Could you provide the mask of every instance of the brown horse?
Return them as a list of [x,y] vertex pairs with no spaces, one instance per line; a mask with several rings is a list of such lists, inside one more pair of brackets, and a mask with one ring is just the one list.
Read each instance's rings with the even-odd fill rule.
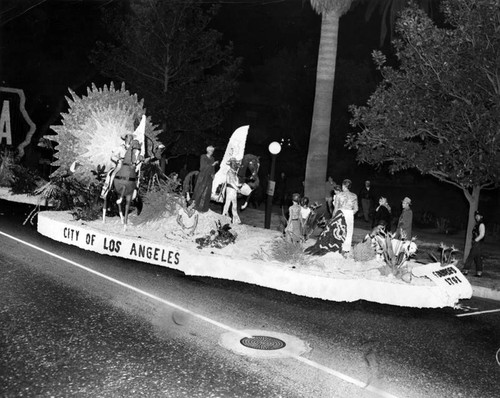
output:
[[260,165],[259,157],[255,155],[251,154],[245,154],[241,162],[241,164],[238,170],[238,175],[239,181],[242,186],[238,193],[247,197],[241,208],[243,211],[248,205],[250,197],[253,191],[258,187],[260,182],[258,174],[259,169]]
[[[132,140],[132,135],[126,135],[124,146],[126,150],[123,158],[118,159],[117,165],[114,169],[110,171],[109,184],[113,186],[119,196],[116,202],[118,206],[120,218],[125,227],[127,227],[130,204],[137,194],[139,178],[139,172],[143,157],[140,155],[141,145],[137,140]],[[109,189],[103,191],[102,196],[104,200],[103,213],[103,222],[105,222],[107,206],[107,197]],[[122,210],[122,204],[125,200],[125,211]]]

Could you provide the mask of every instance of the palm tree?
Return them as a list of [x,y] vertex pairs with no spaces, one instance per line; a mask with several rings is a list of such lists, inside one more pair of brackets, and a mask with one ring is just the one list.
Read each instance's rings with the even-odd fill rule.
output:
[[[373,15],[374,11],[378,11],[382,17],[380,31],[380,40],[382,45],[388,32],[392,32],[398,14],[411,0],[310,0],[313,9],[322,16],[321,32],[317,68],[314,106],[306,166],[305,187],[305,194],[310,198],[311,202],[317,201],[322,204],[325,195],[324,188],[327,175],[330,128],[337,48],[339,21],[340,17],[349,11],[353,3],[368,3],[364,19],[369,20]],[[430,0],[413,0],[423,9],[431,15],[437,7],[440,1]]]
[[305,187],[305,192],[312,202],[317,201],[321,204],[324,200],[324,191],[328,161],[328,155],[333,92],[338,38],[339,20],[349,9],[354,0],[311,0],[311,4],[314,10],[322,15],[321,35],[319,47],[314,106],[306,166]]

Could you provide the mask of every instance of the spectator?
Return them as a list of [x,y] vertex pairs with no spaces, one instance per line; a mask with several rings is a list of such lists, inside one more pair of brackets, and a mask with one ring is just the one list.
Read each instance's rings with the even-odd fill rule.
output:
[[369,223],[372,213],[374,199],[373,192],[371,188],[371,182],[366,179],[365,184],[359,193],[359,197],[361,201],[361,207],[363,212],[362,215],[365,221]]
[[411,198],[405,197],[402,202],[403,209],[399,219],[395,236],[396,239],[405,240],[411,240],[412,236],[412,223],[413,215],[412,211],[410,207],[411,203]]
[[483,271],[482,248],[485,235],[485,226],[482,214],[477,210],[474,215],[476,222],[472,232],[472,247],[470,252],[465,263],[462,273],[465,275],[467,275],[471,266],[474,262],[476,269],[475,277],[481,277]]
[[380,197],[378,206],[375,210],[374,219],[373,217],[372,229],[379,225],[384,225],[389,232],[391,228],[391,208],[388,203],[387,199],[384,197]]
[[286,172],[281,172],[279,177],[277,181],[276,182],[275,196],[275,201],[279,204],[280,208],[282,208],[286,205],[287,185],[287,177],[285,173]]

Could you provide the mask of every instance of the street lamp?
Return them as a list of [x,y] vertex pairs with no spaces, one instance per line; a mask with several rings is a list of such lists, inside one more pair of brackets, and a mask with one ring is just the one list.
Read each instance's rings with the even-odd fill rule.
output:
[[272,156],[271,170],[270,172],[267,190],[267,198],[265,218],[265,228],[270,230],[271,219],[271,215],[272,205],[275,187],[274,174],[275,176],[275,168],[276,156],[281,152],[281,146],[278,142],[274,141],[269,145],[268,149]]

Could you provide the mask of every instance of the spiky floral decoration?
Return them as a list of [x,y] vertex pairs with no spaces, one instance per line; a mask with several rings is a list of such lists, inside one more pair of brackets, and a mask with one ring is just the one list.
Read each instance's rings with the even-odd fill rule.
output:
[[[111,159],[112,151],[117,149],[122,142],[121,137],[127,133],[133,133],[145,111],[142,100],[139,101],[136,94],[132,95],[126,90],[123,83],[120,90],[116,90],[112,82],[109,87],[105,86],[101,89],[92,84],[92,87],[87,89],[87,96],[78,97],[73,91],[69,90],[72,98],[66,97],[69,106],[68,113],[62,113],[62,125],[51,126],[52,130],[56,132],[57,136],[52,135],[44,137],[59,143],[57,144],[54,165],[59,167],[50,177],[66,174],[75,160],[78,164],[78,173],[82,179],[95,179],[95,171],[98,166],[104,166],[107,171],[112,165]],[[157,136],[162,132],[151,124],[150,118],[147,118],[145,131],[146,139],[146,158],[158,145]]]

